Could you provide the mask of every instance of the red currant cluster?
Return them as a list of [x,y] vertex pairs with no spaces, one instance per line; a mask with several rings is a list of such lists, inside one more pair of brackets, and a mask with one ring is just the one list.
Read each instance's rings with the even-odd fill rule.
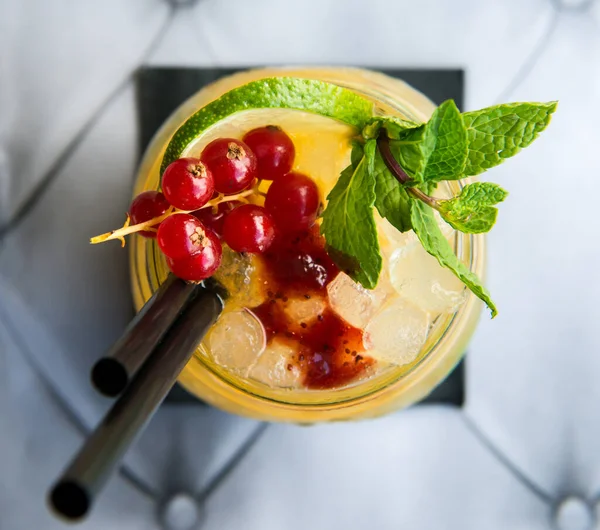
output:
[[[277,233],[287,234],[308,228],[316,221],[319,208],[319,196],[317,187],[313,180],[302,174],[291,171],[295,155],[294,143],[283,130],[275,126],[266,126],[249,131],[241,140],[230,138],[218,138],[206,146],[199,158],[181,158],[170,164],[162,176],[162,192],[148,191],[136,196],[129,209],[130,222],[137,225],[154,221],[138,231],[144,237],[156,237],[159,248],[165,256],[169,267],[174,274],[187,281],[200,281],[212,275],[220,265],[222,252],[221,239],[236,252],[263,253],[273,242]],[[246,197],[259,192],[255,183],[260,180],[272,181],[265,198],[264,207],[249,203]],[[123,237],[115,230],[109,238]],[[121,234],[134,232],[132,226]]]

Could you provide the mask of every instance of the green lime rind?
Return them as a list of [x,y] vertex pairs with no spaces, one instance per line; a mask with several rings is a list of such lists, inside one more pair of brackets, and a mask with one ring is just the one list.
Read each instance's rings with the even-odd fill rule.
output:
[[167,147],[162,162],[160,171],[162,175],[168,165],[181,156],[186,147],[207,129],[227,117],[239,112],[255,109],[279,108],[304,111],[332,118],[362,130],[373,116],[373,103],[367,99],[348,89],[330,83],[308,79],[289,77],[277,77],[257,80],[233,89],[205,106],[189,118],[175,133]]

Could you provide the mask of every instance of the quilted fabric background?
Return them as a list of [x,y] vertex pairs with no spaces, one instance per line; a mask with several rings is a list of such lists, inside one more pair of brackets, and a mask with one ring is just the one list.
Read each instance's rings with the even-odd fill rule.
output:
[[108,405],[79,376],[117,336],[130,317],[126,256],[116,245],[105,247],[101,261],[86,243],[88,236],[116,223],[125,209],[136,158],[137,127],[132,75],[140,65],[217,66],[296,63],[332,63],[398,67],[454,67],[466,69],[466,110],[505,100],[560,100],[559,112],[541,141],[493,172],[493,179],[512,191],[489,241],[489,285],[502,312],[493,322],[484,317],[470,347],[465,408],[429,406],[410,409],[375,421],[313,427],[267,426],[198,406],[164,406],[113,479],[83,529],[299,529],[537,529],[586,530],[599,527],[600,341],[597,335],[600,257],[597,216],[600,71],[600,3],[596,0],[428,0],[416,1],[354,0],[204,0],[179,2],[162,0],[3,0],[0,11],[0,530],[63,529],[47,512],[44,501],[46,489]]

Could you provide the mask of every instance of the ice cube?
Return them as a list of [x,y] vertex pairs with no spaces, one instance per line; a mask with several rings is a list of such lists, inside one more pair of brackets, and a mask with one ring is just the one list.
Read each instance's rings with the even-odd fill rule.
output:
[[265,349],[256,363],[251,369],[249,373],[250,377],[271,387],[278,388],[299,388],[301,381],[301,372],[294,360],[295,348],[292,343],[285,342],[275,338]]
[[430,323],[429,315],[425,312],[411,304],[398,299],[394,304],[384,309],[371,320],[365,330],[364,339],[365,346],[368,355],[378,360],[398,365],[403,365],[412,362],[420,352],[427,337]]
[[384,273],[378,285],[374,290],[368,290],[352,280],[349,276],[341,271],[332,282],[327,287],[329,301],[333,310],[343,319],[351,325],[358,328],[363,329],[372,317],[392,292],[386,279]]
[[411,302],[418,307],[433,314],[454,312],[464,301],[466,296],[465,286],[453,273],[440,265],[436,259],[427,253],[421,245],[417,245],[410,252],[400,255],[390,263],[390,277],[392,285],[401,297]]
[[380,247],[383,253],[387,258],[392,259],[399,253],[405,252],[411,249],[414,245],[418,244],[418,240],[415,234],[412,230],[405,232],[401,232],[394,227],[389,221],[381,217],[375,212],[376,221],[378,230]]
[[211,355],[215,362],[224,367],[245,374],[252,365],[256,362],[266,346],[266,335],[263,325],[251,311],[244,309],[223,313],[209,333],[207,344]]
[[299,298],[293,298],[288,301],[285,307],[285,311],[288,316],[293,322],[298,324],[303,323],[309,324],[319,316],[327,307],[327,303],[325,299],[317,296],[312,296],[308,299],[303,297]]

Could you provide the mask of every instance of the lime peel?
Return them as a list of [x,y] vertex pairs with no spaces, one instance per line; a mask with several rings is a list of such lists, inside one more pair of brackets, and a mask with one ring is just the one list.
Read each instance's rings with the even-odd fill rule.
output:
[[276,77],[257,80],[231,90],[205,106],[194,114],[176,131],[168,145],[163,158],[160,171],[161,175],[169,164],[181,156],[186,147],[210,127],[227,117],[240,112],[256,109],[278,108],[302,111],[322,115],[350,125],[361,131],[373,116],[373,102],[349,89],[334,84],[316,80],[290,77]]

